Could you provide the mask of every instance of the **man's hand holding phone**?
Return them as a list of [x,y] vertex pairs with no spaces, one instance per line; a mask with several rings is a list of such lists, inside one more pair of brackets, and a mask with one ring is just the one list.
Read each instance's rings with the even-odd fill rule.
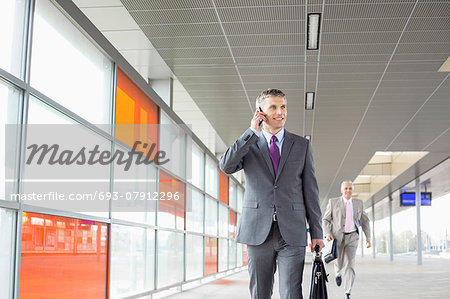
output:
[[267,120],[266,118],[266,114],[264,113],[260,107],[259,107],[257,111],[256,110],[253,119],[252,117],[251,124],[251,128],[257,130],[259,133],[261,130],[262,122]]

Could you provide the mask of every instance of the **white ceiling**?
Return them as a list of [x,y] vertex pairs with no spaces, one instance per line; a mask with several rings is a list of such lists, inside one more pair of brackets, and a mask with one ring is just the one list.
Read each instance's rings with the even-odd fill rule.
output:
[[[122,55],[144,54],[145,59],[152,60],[156,50],[168,68],[154,71],[173,72],[228,146],[248,127],[254,108],[254,99],[260,91],[269,87],[282,89],[287,95],[289,112],[287,129],[300,135],[311,135],[322,204],[330,197],[339,195],[340,182],[357,176],[376,151],[430,151],[429,155],[375,196],[377,200],[384,197],[388,189],[395,190],[449,156],[450,152],[450,74],[437,71],[450,54],[450,1],[414,0],[247,0],[184,0],[178,1],[156,0],[91,1],[78,1],[78,5],[88,2],[95,7],[86,12],[87,16],[104,19],[100,24],[107,37],[113,39],[115,30],[130,30],[128,39],[120,39]],[[322,14],[319,51],[307,51],[305,46],[306,15],[313,12]],[[304,95],[307,90],[316,92],[315,111],[304,111]],[[129,11],[128,17],[116,11],[119,6]],[[131,26],[130,17],[138,26]],[[150,48],[143,34],[154,48]]]

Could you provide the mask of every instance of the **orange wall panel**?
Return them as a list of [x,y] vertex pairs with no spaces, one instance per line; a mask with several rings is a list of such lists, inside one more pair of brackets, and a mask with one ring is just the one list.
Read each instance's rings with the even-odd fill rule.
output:
[[[115,123],[115,137],[133,148],[135,141],[139,141],[150,145],[154,143],[158,144],[159,107],[136,85],[133,82],[122,70],[118,69],[117,74],[117,81]],[[153,159],[156,150],[151,157]],[[143,148],[137,147],[138,151]]]
[[229,203],[229,179],[227,175],[221,171],[219,171],[219,200],[224,203],[228,205]]
[[108,228],[107,224],[91,221],[48,215],[23,212],[20,284],[20,298],[107,298],[107,276]]

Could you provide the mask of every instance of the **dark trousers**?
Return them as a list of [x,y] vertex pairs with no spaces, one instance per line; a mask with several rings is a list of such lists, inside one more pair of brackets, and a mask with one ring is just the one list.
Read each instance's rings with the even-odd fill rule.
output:
[[302,299],[302,282],[305,254],[305,246],[298,247],[289,245],[283,240],[278,227],[277,222],[273,222],[271,230],[265,242],[257,246],[248,245],[248,268],[250,276],[250,291],[252,299],[262,299],[271,298],[273,291],[274,276],[278,263],[280,299]]

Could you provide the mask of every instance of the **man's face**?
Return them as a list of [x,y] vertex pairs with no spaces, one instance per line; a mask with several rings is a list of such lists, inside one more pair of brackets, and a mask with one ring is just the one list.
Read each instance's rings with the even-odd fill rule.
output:
[[353,189],[352,184],[344,184],[341,189],[341,192],[343,196],[347,199],[350,199],[352,197],[352,193]]
[[266,116],[267,120],[265,123],[270,129],[274,130],[278,130],[284,127],[286,121],[287,113],[287,109],[286,102],[284,97],[278,97],[270,96],[264,99],[262,108],[263,112],[267,114]]

